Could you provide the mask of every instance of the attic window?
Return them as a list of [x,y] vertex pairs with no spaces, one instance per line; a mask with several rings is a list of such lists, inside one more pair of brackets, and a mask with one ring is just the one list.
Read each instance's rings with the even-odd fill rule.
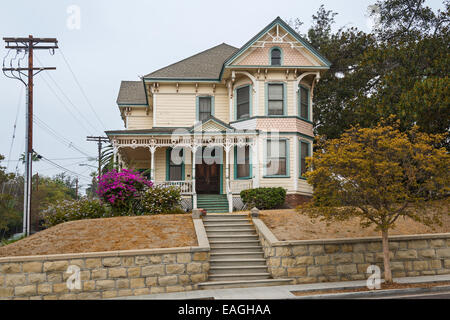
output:
[[281,66],[281,50],[278,48],[273,48],[271,51],[271,65],[274,66]]

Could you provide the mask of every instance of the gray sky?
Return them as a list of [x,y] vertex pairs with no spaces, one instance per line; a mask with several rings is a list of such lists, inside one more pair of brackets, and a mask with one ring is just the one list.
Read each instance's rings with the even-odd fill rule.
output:
[[[95,143],[86,141],[86,135],[101,135],[104,130],[124,128],[115,102],[121,80],[138,80],[138,75],[143,75],[223,42],[238,47],[242,45],[278,16],[287,21],[292,18],[299,18],[304,21],[303,32],[311,25],[311,17],[323,2],[325,7],[339,13],[336,19],[336,28],[346,25],[369,31],[365,13],[368,5],[373,4],[376,0],[344,1],[340,0],[308,1],[261,0],[255,1],[202,1],[198,0],[180,1],[139,1],[135,0],[119,1],[56,1],[42,0],[36,1],[16,0],[3,3],[0,15],[0,37],[25,37],[31,34],[36,37],[57,37],[60,48],[52,57],[47,50],[36,53],[35,64],[56,67],[56,71],[48,71],[35,77],[34,94],[34,110],[40,124],[34,126],[34,149],[47,158],[80,175],[80,183],[85,187],[89,180],[85,178],[93,168],[78,165],[83,164],[97,165],[95,162],[88,162],[84,154],[68,146],[69,142],[88,155],[96,156],[97,148]],[[0,73],[0,153],[16,161],[24,149],[25,115],[25,91],[21,83],[7,78]],[[79,6],[81,15],[80,29],[69,29],[66,24],[69,17],[67,10],[70,5]],[[34,172],[50,176],[62,171],[46,163],[40,162],[33,165]],[[444,8],[441,0],[428,0],[426,4],[435,9]],[[62,53],[67,60],[87,98],[82,93],[63,58]],[[18,115],[16,134],[11,154],[10,148],[16,115]],[[11,171],[15,170],[18,161],[2,162]],[[2,40],[0,48],[1,59],[8,53]],[[57,134],[51,135],[44,129],[46,125]],[[19,163],[19,172],[23,172],[23,165]]]

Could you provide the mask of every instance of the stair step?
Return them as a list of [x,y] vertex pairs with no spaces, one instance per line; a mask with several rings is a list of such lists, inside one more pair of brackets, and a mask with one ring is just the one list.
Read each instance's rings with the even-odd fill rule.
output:
[[240,266],[216,266],[210,267],[210,274],[231,274],[252,273],[263,273],[267,272],[267,266],[265,265],[258,265],[254,266],[250,265],[242,265]]
[[205,227],[212,225],[222,224],[227,225],[238,225],[247,223],[250,225],[251,225],[249,220],[247,219],[213,219],[203,218],[204,223]]
[[212,225],[214,226],[209,225],[205,225],[205,228],[207,232],[210,231],[216,231],[231,230],[236,231],[245,230],[250,231],[250,230],[254,231],[255,230],[252,225],[248,224],[249,225],[233,225],[226,224],[222,225]]
[[206,218],[223,220],[224,219],[236,219],[240,218],[240,219],[244,218],[248,219],[250,217],[246,214],[217,214],[213,215],[207,215]]
[[247,274],[213,274],[209,275],[208,280],[211,281],[228,281],[247,280],[256,280],[269,279],[271,274],[267,273],[249,273]]
[[240,266],[244,265],[251,266],[256,266],[261,265],[266,266],[266,260],[262,258],[255,258],[253,259],[249,258],[249,259],[245,258],[237,259],[239,258],[236,258],[232,259],[210,259],[210,265],[211,267],[222,266]]
[[199,283],[198,286],[202,289],[212,289],[233,288],[256,287],[275,286],[292,284],[292,279],[263,279],[261,280],[248,280],[226,281],[215,281]]
[[211,258],[214,259],[257,259],[264,258],[264,256],[263,252],[241,252],[235,251],[237,252],[221,253],[210,253]]
[[226,247],[231,248],[238,248],[243,246],[247,246],[251,244],[256,245],[254,244],[259,245],[259,240],[242,240],[238,241],[228,240],[211,240],[209,241],[211,249],[212,248],[216,248],[218,246],[222,248]]
[[258,240],[258,236],[256,234],[254,235],[207,235],[210,240],[216,241],[235,240],[239,241],[244,240]]
[[256,237],[257,235],[255,231],[254,230],[248,231],[243,230],[245,231],[235,230],[237,231],[232,230],[229,230],[225,231],[207,231],[207,234],[208,238],[221,237],[239,236],[240,237]]
[[263,253],[263,250],[261,246],[242,246],[240,247],[211,247],[211,254],[214,253],[243,252],[259,253]]

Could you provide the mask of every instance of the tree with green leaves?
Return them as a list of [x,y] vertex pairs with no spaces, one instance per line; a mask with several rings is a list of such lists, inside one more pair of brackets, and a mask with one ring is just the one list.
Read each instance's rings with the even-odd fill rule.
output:
[[400,121],[393,121],[391,117],[388,121],[382,121],[372,128],[351,127],[338,139],[320,139],[313,157],[308,160],[308,165],[313,169],[306,173],[307,181],[314,187],[313,202],[299,208],[299,212],[328,221],[341,221],[356,217],[360,219],[362,227],[374,226],[381,232],[384,262],[385,279],[387,283],[392,282],[388,239],[389,231],[401,217],[408,217],[431,226],[439,223],[443,211],[436,207],[436,203],[446,208],[448,200],[435,202],[436,211],[430,210],[430,201],[448,197],[450,189],[450,156],[445,148],[438,148],[445,137],[441,134],[428,134],[420,131],[418,127],[414,127],[406,132],[400,132]]
[[[322,5],[313,17],[313,23],[306,36],[308,40],[332,63],[330,70],[324,74],[316,88],[314,96],[314,115],[315,133],[329,138],[338,138],[346,129],[358,124],[364,127],[374,126],[381,118],[386,118],[393,114],[400,120],[400,129],[405,132],[417,124],[425,133],[444,133],[450,131],[450,105],[448,96],[450,55],[449,44],[449,0],[444,1],[445,10],[435,12],[425,5],[425,0],[387,0],[376,2],[373,7],[378,9],[373,13],[379,18],[373,32],[366,33],[355,28],[341,28],[333,34],[332,30],[336,13],[326,10]],[[298,28],[302,23],[296,19],[291,25]],[[450,149],[450,143],[447,139],[445,146]]]

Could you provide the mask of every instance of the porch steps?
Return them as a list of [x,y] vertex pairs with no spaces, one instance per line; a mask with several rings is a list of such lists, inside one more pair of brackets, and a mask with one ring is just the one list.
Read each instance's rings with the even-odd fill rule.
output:
[[226,195],[199,195],[201,194],[197,195],[197,207],[200,208],[207,210],[208,213],[221,213],[228,212],[229,208],[228,207],[228,201]]
[[212,289],[267,286],[292,284],[290,279],[272,279],[267,267],[263,250],[254,226],[247,214],[208,214],[203,220],[211,248],[210,255],[210,267],[208,281],[199,284],[199,289]]

